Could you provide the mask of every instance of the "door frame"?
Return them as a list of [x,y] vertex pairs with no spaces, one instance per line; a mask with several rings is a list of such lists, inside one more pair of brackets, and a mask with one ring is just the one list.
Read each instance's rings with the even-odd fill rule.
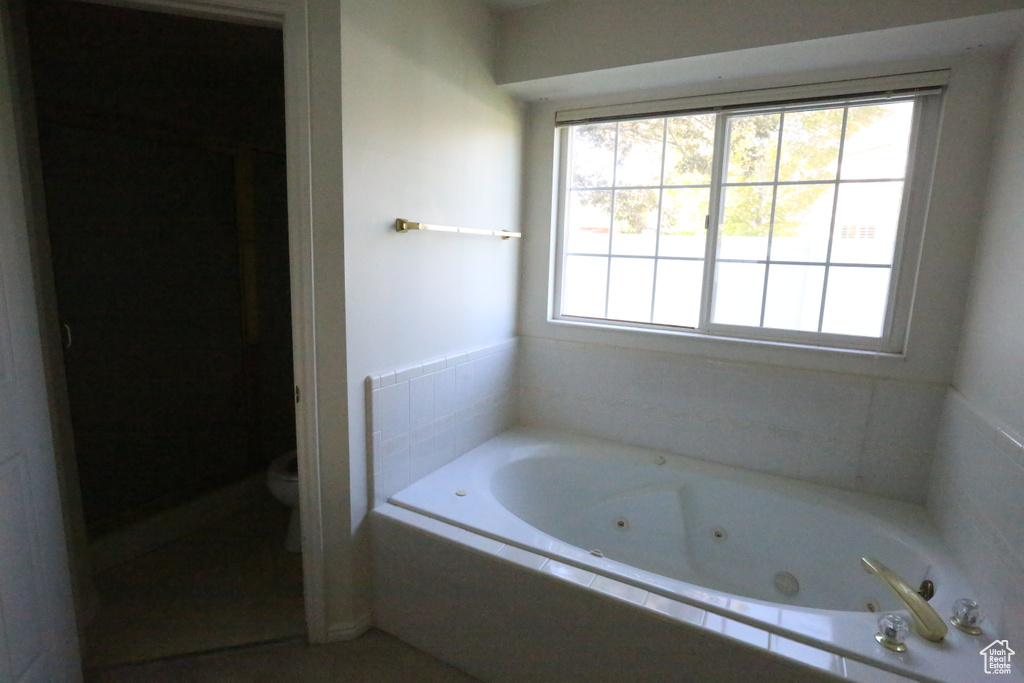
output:
[[48,255],[41,232],[37,176],[34,125],[22,8],[18,0],[0,0],[0,143],[1,203],[4,223],[5,276],[0,313],[9,327],[0,342],[0,362],[3,366],[4,419],[16,421],[4,428],[0,468],[3,476],[17,478],[12,488],[8,480],[3,494],[4,550],[13,554],[0,570],[0,579],[15,601],[10,613],[0,614],[0,680],[81,680],[80,639],[75,631],[76,610],[88,610],[88,597],[78,595],[70,571],[86,559],[69,553],[69,543],[84,526],[79,505],[77,521],[68,512],[78,500],[65,494],[64,485],[70,481],[72,494],[77,493],[77,476],[61,471],[58,453],[62,440],[60,410],[50,390],[59,375],[59,365],[48,361],[53,357],[43,330],[50,315],[46,308]]
[[[323,203],[314,200],[323,197],[324,188],[313,188],[313,144],[310,25],[308,19],[308,0],[76,0],[83,2],[280,28],[283,32],[284,54],[287,196],[292,322],[293,369],[296,394],[295,411],[303,550],[303,575],[307,637],[314,643],[324,643],[339,636],[328,625],[327,578],[323,499],[321,488],[321,441],[318,414],[318,378],[316,358],[316,312],[314,291],[313,208]],[[57,399],[67,406],[66,385],[59,383],[51,389],[62,395]],[[60,329],[46,329],[43,334],[60,339]],[[58,459],[74,459],[71,450],[62,449]],[[87,558],[87,547],[73,549]],[[333,196],[327,204],[339,201]],[[334,419],[346,420],[346,415]]]

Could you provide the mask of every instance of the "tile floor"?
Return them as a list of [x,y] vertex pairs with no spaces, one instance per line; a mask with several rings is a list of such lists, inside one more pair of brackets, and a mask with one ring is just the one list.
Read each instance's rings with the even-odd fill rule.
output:
[[100,600],[99,612],[86,630],[82,661],[87,672],[119,664],[303,636],[305,632],[302,580],[301,555],[288,553],[282,548],[288,520],[288,510],[268,494],[255,507],[216,521],[203,529],[141,557],[98,574],[95,578]]
[[110,668],[87,675],[86,683],[230,683],[317,683],[329,681],[343,681],[347,683],[474,683],[478,680],[380,631],[373,630],[353,641],[311,646],[300,640],[290,642],[242,648],[220,652]]
[[205,529],[96,576],[101,608],[87,630],[83,658],[87,683],[128,682],[301,682],[338,681],[377,683],[471,683],[478,680],[382,632],[373,630],[353,641],[311,647],[305,641],[301,556],[283,550],[289,511],[268,495],[255,507],[213,522]]

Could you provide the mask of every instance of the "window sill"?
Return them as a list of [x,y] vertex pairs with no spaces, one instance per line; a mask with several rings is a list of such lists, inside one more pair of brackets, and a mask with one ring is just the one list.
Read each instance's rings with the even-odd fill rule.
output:
[[570,343],[591,343],[643,352],[672,353],[697,356],[727,362],[739,362],[885,377],[905,377],[908,373],[906,353],[839,348],[786,342],[714,335],[697,332],[622,326],[590,321],[563,319],[549,317],[544,328],[550,333],[539,335]]

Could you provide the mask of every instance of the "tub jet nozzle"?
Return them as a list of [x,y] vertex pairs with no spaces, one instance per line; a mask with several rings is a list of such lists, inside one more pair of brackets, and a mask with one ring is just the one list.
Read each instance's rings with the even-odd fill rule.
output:
[[799,592],[800,588],[799,583],[796,577],[790,573],[786,572],[778,572],[774,578],[774,587],[782,594],[789,597],[795,596]]

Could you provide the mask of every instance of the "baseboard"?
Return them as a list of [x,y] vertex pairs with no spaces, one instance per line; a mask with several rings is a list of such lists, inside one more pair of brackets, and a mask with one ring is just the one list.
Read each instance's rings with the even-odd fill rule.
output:
[[90,543],[89,548],[93,572],[100,572],[143,555],[202,528],[212,520],[219,519],[250,507],[267,494],[264,474],[260,474],[214,491],[182,505],[99,537]]
[[328,642],[334,642],[354,640],[369,630],[372,626],[372,616],[369,612],[357,617],[354,621],[344,624],[335,624],[329,627],[327,636]]

